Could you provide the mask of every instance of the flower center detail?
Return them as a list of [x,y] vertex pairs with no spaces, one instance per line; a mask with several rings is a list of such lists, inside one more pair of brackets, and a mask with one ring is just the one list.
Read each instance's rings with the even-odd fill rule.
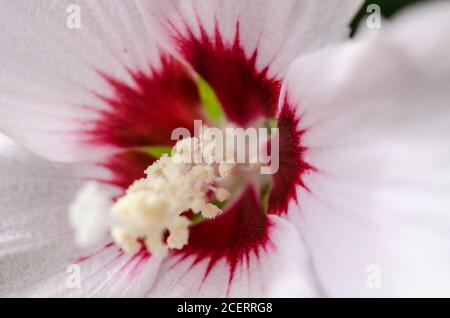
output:
[[[220,164],[216,166],[205,163],[193,163],[193,158],[200,149],[198,139],[194,137],[179,141],[175,146],[171,157],[165,155],[145,170],[146,177],[136,181],[127,189],[126,194],[115,203],[111,211],[118,224],[112,226],[111,233],[115,242],[127,252],[137,252],[143,242],[148,250],[154,255],[163,256],[167,254],[168,249],[181,249],[188,243],[189,227],[192,221],[182,213],[191,210],[197,216],[210,219],[215,217],[223,211],[211,202],[213,198],[219,202],[223,202],[229,198],[230,194],[225,188],[215,187],[215,184],[219,183],[231,175],[232,167],[228,164]],[[168,235],[164,241],[166,231]]]
[[[107,209],[108,226],[114,242],[127,253],[136,253],[144,246],[153,255],[163,257],[167,255],[169,249],[181,249],[188,244],[189,234],[189,227],[206,219],[212,219],[220,214],[227,201],[233,195],[226,188],[235,190],[242,188],[249,179],[260,180],[257,173],[264,163],[244,145],[235,145],[234,141],[230,143],[230,128],[221,129],[204,127],[198,137],[186,137],[178,141],[173,148],[170,156],[165,154],[146,169],[144,177],[133,182],[119,199]],[[72,205],[71,214],[76,221],[80,213],[87,215],[86,208],[89,204],[89,195],[84,195]],[[236,160],[242,150],[250,160],[246,161]],[[211,138],[211,130],[216,132],[215,138]],[[98,211],[91,212],[91,217],[98,215]],[[217,132],[225,132],[219,139]],[[249,139],[249,145],[258,141]],[[219,152],[225,156],[217,156]],[[268,142],[265,138],[263,144]]]
[[[108,196],[95,183],[83,189],[70,207],[70,219],[76,230],[75,239],[79,245],[111,244],[111,233],[115,232],[115,242],[130,251],[141,248],[138,253],[148,257],[148,251],[160,249],[162,256],[172,248],[171,254],[176,262],[174,267],[183,262],[191,262],[188,272],[198,264],[207,263],[204,280],[219,261],[224,261],[229,266],[230,284],[236,269],[248,263],[251,258],[267,253],[271,245],[269,232],[272,225],[269,215],[286,215],[290,202],[299,203],[297,187],[305,187],[301,177],[314,169],[303,160],[304,148],[301,141],[303,131],[299,129],[299,118],[287,98],[280,103],[281,79],[270,76],[268,66],[261,69],[257,64],[259,53],[257,48],[250,56],[243,49],[237,24],[234,40],[231,44],[224,41],[217,29],[212,38],[200,25],[202,36],[198,38],[192,33],[174,35],[183,59],[189,66],[170,55],[161,54],[159,68],[129,70],[133,83],[111,76],[106,72],[100,74],[110,88],[110,93],[94,92],[105,107],[90,106],[98,116],[81,131],[90,145],[122,150],[105,157],[98,164],[107,170],[107,174],[96,180],[112,191]],[[215,218],[207,219],[199,207],[198,213],[167,208],[183,197],[192,196],[192,186],[178,187],[180,183],[165,183],[172,192],[162,191],[156,197],[154,188],[163,182],[152,183],[153,176],[144,173],[157,160],[173,159],[173,153],[181,136],[173,138],[174,131],[182,126],[189,135],[182,134],[184,140],[192,136],[202,136],[196,132],[195,122],[201,120],[225,133],[227,128],[241,128],[249,137],[255,134],[247,128],[269,128],[266,138],[258,133],[257,147],[243,147],[242,157],[248,158],[247,165],[239,162],[235,165],[195,162],[187,168],[177,168],[172,171],[182,171],[182,177],[200,187],[204,205],[212,204],[217,214]],[[143,210],[136,209],[129,213],[139,217],[154,213],[151,204],[161,203],[165,212],[154,222],[139,222],[133,217],[119,217],[119,200],[125,208],[134,201],[139,208],[149,195],[150,207]],[[198,165],[213,173],[214,182],[208,183],[195,181],[199,176],[192,178],[192,169]],[[270,145],[270,153],[264,151],[263,145]],[[163,159],[162,155],[172,152],[172,156]],[[135,191],[138,186],[145,186],[141,191]],[[273,134],[272,127],[279,129]],[[103,233],[101,242],[98,233]],[[212,158],[220,157],[216,152]],[[135,198],[128,197],[133,192]]]

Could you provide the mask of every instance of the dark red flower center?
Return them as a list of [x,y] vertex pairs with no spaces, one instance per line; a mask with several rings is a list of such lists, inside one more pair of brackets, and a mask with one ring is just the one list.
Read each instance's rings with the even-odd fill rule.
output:
[[[268,198],[268,203],[264,206],[258,189],[248,185],[238,200],[231,204],[215,219],[205,221],[191,227],[188,245],[183,250],[175,252],[183,259],[189,256],[195,256],[195,264],[204,260],[209,260],[206,276],[219,260],[225,259],[229,265],[231,280],[237,267],[253,253],[258,256],[259,251],[271,244],[269,214],[284,215],[287,211],[289,202],[297,199],[297,187],[302,185],[302,175],[311,168],[303,160],[304,149],[301,145],[302,131],[298,128],[300,119],[296,117],[294,108],[286,102],[277,112],[281,81],[268,77],[268,68],[258,70],[256,66],[257,50],[249,57],[245,54],[239,39],[239,27],[234,40],[231,45],[224,43],[218,31],[213,38],[202,31],[199,39],[190,33],[186,36],[176,35],[176,41],[179,51],[195,72],[199,75],[212,87],[218,98],[228,121],[242,127],[248,127],[260,119],[277,117],[280,136],[279,170],[271,179],[271,191]],[[111,96],[98,96],[111,107],[98,111],[101,119],[96,120],[94,129],[87,131],[90,143],[119,147],[123,152],[106,159],[102,164],[114,173],[110,183],[125,189],[135,180],[143,177],[145,170],[156,158],[141,149],[149,146],[174,145],[169,136],[175,128],[184,127],[193,130],[194,119],[207,120],[202,107],[196,80],[189,68],[169,55],[162,55],[160,69],[130,71],[135,85],[131,86],[120,80],[101,73],[112,89]]]

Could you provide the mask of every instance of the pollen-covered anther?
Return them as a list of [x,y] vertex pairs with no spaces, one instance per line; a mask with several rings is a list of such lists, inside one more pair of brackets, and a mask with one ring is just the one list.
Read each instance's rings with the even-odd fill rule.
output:
[[158,232],[151,232],[146,235],[144,243],[148,251],[150,251],[154,256],[159,257],[164,257],[167,255],[168,251],[168,246],[163,242],[162,237],[162,233]]
[[190,222],[188,218],[183,216],[181,216],[176,219],[174,224],[169,228],[170,233],[167,239],[167,244],[169,248],[176,249],[180,249],[188,243],[189,232],[189,228]]
[[223,202],[227,200],[230,196],[230,192],[227,190],[223,188],[219,188],[214,190],[216,199],[220,202]]
[[140,246],[137,237],[132,236],[127,229],[119,226],[115,226],[111,228],[111,235],[115,242],[127,253],[135,253],[139,250]]
[[235,171],[236,167],[236,164],[232,163],[220,163],[219,166],[219,173],[220,177],[225,178],[227,178],[233,175]]
[[116,223],[111,227],[111,233],[115,242],[127,252],[136,252],[144,244],[147,250],[157,256],[165,256],[169,249],[181,249],[188,243],[190,220],[181,214],[190,210],[209,219],[217,216],[223,211],[211,202],[211,190],[218,201],[223,202],[231,195],[226,189],[214,187],[216,183],[224,179],[219,167],[203,162],[195,164],[194,156],[201,151],[197,138],[188,138],[180,141],[175,145],[172,157],[166,155],[147,168],[145,178],[135,181],[121,198],[112,206],[111,213]]
[[201,212],[204,217],[209,219],[214,218],[222,212],[216,205],[209,203],[208,203],[202,208]]
[[198,165],[193,167],[191,171],[193,178],[196,178],[198,181],[203,182],[209,184],[213,182],[216,177],[214,173],[214,169],[210,166],[206,166]]

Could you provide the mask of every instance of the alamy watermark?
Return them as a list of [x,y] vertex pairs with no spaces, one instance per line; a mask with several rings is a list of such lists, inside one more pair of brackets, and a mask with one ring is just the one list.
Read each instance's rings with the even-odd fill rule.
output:
[[[279,133],[278,128],[268,127],[262,127],[258,128],[250,127],[245,129],[241,128],[227,127],[223,129],[206,127],[201,120],[194,120],[194,137],[198,137],[198,147],[199,151],[192,150],[193,156],[181,157],[174,157],[174,159],[184,163],[208,163],[206,164],[218,163],[247,164],[259,166],[261,174],[275,174],[279,168]],[[186,128],[176,128],[171,135],[171,140],[176,141],[187,140],[193,137],[190,130]],[[197,148],[192,144],[192,148]]]
[[66,269],[66,273],[68,273],[68,275],[66,279],[66,287],[69,289],[80,289],[81,287],[81,269],[80,265],[76,264],[69,264]]
[[369,14],[366,20],[366,24],[369,29],[380,29],[382,21],[381,8],[379,5],[375,4],[369,4],[366,9],[366,13]]
[[381,288],[381,286],[382,280],[381,282],[382,276],[381,269],[380,265],[376,264],[371,264],[367,266],[367,270],[368,275],[366,279],[366,282],[367,288],[372,289],[377,289]]
[[77,4],[71,4],[67,6],[66,11],[67,14],[66,23],[67,28],[72,29],[80,29],[81,27],[81,7]]

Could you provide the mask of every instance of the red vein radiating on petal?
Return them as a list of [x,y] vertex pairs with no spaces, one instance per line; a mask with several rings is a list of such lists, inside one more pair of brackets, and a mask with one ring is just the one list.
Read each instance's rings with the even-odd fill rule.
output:
[[103,73],[100,73],[112,88],[112,96],[96,95],[110,107],[106,109],[96,109],[100,116],[94,123],[94,128],[87,132],[90,137],[90,142],[94,144],[127,147],[157,145],[174,145],[170,138],[172,132],[175,128],[182,127],[193,130],[194,119],[201,119],[202,109],[200,103],[196,84],[189,71],[181,63],[170,57],[161,57],[161,67],[157,69],[151,69],[149,73],[139,70],[130,72],[135,85],[128,84]]
[[75,259],[74,258],[74,263],[77,264],[84,262],[96,256],[105,250],[110,248],[113,247],[114,247],[114,243],[109,243],[100,249],[89,255],[86,255],[80,256]]
[[266,249],[270,243],[269,230],[271,224],[267,216],[262,210],[260,201],[252,186],[248,186],[240,198],[222,214],[215,219],[206,221],[191,228],[188,245],[177,254],[183,255],[181,261],[189,256],[194,255],[195,259],[193,266],[206,259],[208,260],[208,265],[204,277],[206,279],[212,269],[220,259],[225,259],[229,266],[229,284],[231,284],[233,277],[238,266],[242,264],[244,260],[248,261],[251,253],[255,253],[258,258],[260,249]]
[[307,149],[302,146],[301,139],[305,131],[299,130],[299,126],[300,119],[296,116],[294,108],[288,104],[287,97],[278,117],[279,138],[279,171],[272,177],[273,182],[269,200],[268,213],[272,214],[281,215],[287,213],[289,202],[293,200],[297,201],[297,186],[305,187],[302,178],[304,174],[310,171],[315,171],[315,168],[308,164],[304,159],[304,153]]
[[277,79],[268,77],[268,66],[258,71],[256,64],[258,53],[257,48],[248,58],[240,42],[239,22],[237,22],[234,41],[231,45],[224,42],[216,24],[214,37],[209,36],[200,24],[200,37],[196,37],[189,28],[186,36],[175,30],[175,40],[181,53],[190,64],[214,89],[222,105],[228,120],[242,126],[247,126],[259,118],[275,117],[280,89],[280,83]]
[[[110,182],[125,190],[134,180],[142,177],[145,170],[155,159],[145,153],[133,150],[133,147],[153,145],[172,145],[170,138],[173,128],[182,127],[193,130],[194,119],[202,119],[202,109],[200,105],[197,86],[191,74],[183,65],[171,58],[165,57],[162,61],[162,67],[147,74],[142,71],[130,72],[135,82],[132,86],[103,74],[113,90],[112,96],[98,96],[110,106],[105,110],[98,110],[100,117],[91,133],[92,142],[125,148],[126,152],[109,157],[103,165],[113,172],[114,178]],[[209,36],[201,26],[200,38],[189,31],[185,37],[178,33],[175,39],[185,59],[214,89],[229,120],[240,126],[247,126],[262,118],[272,118],[276,116],[280,87],[280,81],[268,77],[268,67],[257,70],[257,48],[249,58],[245,53],[240,41],[238,23],[233,43],[225,43],[216,27],[214,36]],[[262,210],[261,201],[254,188],[249,186],[239,199],[214,220],[208,220],[191,228],[188,245],[181,251],[174,253],[180,255],[182,261],[193,255],[195,260],[193,266],[205,260],[208,265],[204,276],[205,280],[218,261],[225,260],[229,267],[229,289],[238,268],[250,260],[250,255],[255,254],[258,259],[260,251],[266,251],[270,243],[270,219]],[[280,169],[273,179],[272,191],[269,198],[269,213],[280,215],[286,212],[290,201],[297,200],[296,187],[303,186],[302,175],[313,168],[303,161],[304,149],[301,145],[302,132],[293,107],[285,103],[278,119],[280,138]],[[143,256],[142,263],[148,259]]]
[[130,282],[139,277],[139,275],[144,265],[148,262],[151,257],[151,255],[145,248],[143,244],[141,248],[141,249],[132,256],[130,258],[122,267],[120,270],[122,272],[126,272],[124,271],[129,270],[128,274],[127,274]]

